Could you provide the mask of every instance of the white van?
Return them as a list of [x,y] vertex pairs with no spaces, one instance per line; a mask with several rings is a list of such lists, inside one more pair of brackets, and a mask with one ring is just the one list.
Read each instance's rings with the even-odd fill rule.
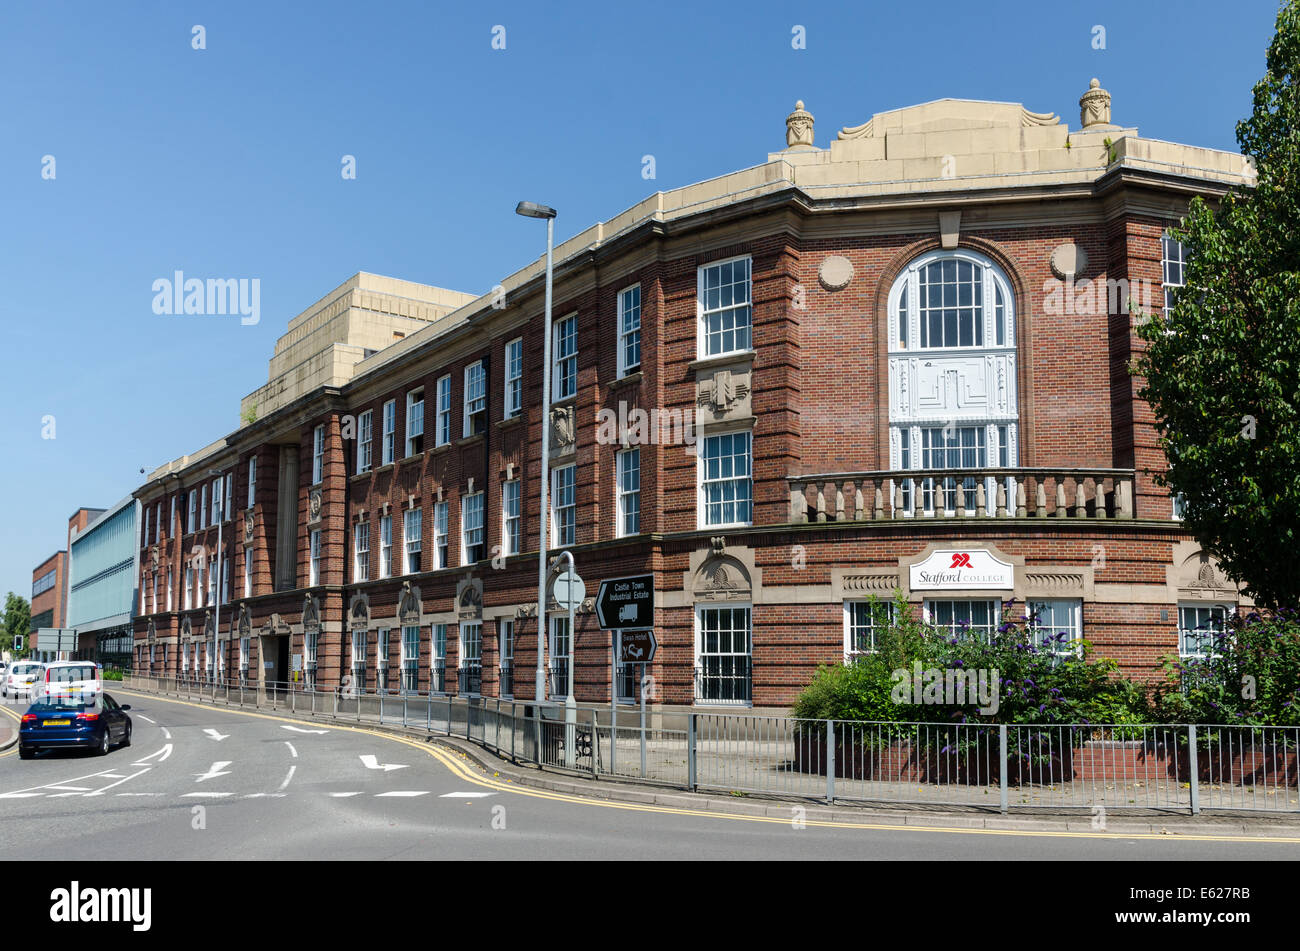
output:
[[99,695],[103,692],[102,675],[102,667],[91,661],[55,661],[45,665],[43,678],[38,678],[32,689],[32,702],[49,697]]

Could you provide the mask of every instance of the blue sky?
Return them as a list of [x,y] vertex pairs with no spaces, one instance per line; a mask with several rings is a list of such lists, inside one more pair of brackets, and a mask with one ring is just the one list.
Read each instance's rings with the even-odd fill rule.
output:
[[[126,2],[5,3],[0,15],[0,270],[6,349],[0,431],[11,454],[0,478],[8,542],[0,550],[0,590],[29,596],[33,566],[66,544],[66,518],[79,506],[107,507],[141,484],[140,474],[236,429],[240,398],[266,381],[266,361],[287,320],[360,269],[480,294],[540,253],[545,231],[512,213],[521,197],[557,206],[559,241],[653,193],[756,164],[784,146],[784,118],[799,98],[816,117],[816,145],[881,111],[944,97],[1020,102],[1078,126],[1077,100],[1095,75],[1113,95],[1113,120],[1155,138],[1235,151],[1234,123],[1248,113],[1277,10],[1272,0],[1166,3],[931,2],[924,4],[716,3]],[[152,282],[177,270],[192,276],[260,279],[261,321],[154,315]],[[356,180],[340,176],[343,155],[356,158]],[[656,179],[642,179],[642,156],[654,155]],[[206,50],[191,48],[195,24],[205,27]],[[792,49],[793,27],[805,27],[806,49]],[[55,179],[41,178],[45,155],[55,156]],[[505,27],[505,50],[491,47],[497,25]],[[42,438],[44,417],[54,416],[54,439]],[[1097,25],[1105,27],[1105,49],[1093,48]]]

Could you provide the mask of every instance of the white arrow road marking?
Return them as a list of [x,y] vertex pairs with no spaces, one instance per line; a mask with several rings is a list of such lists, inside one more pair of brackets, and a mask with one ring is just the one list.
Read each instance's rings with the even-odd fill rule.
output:
[[15,792],[13,793],[0,794],[0,799],[17,798],[23,798],[38,797],[44,795],[44,793],[38,792]]
[[181,798],[219,798],[234,795],[229,792],[193,792],[185,794]]
[[120,792],[114,795],[121,797],[157,797],[165,795],[164,793],[158,792]]
[[303,734],[325,734],[330,731],[323,729],[307,729],[289,725],[282,725],[283,729]]
[[[335,792],[328,794],[332,797],[337,798],[344,798],[362,795],[358,790],[357,792]],[[40,795],[39,793],[31,795]]]
[[209,728],[202,731],[213,740],[220,741],[228,738],[229,734],[221,734],[216,729]]
[[284,780],[278,788],[278,791],[283,791],[289,784],[296,770],[296,765],[291,765],[287,775]]
[[274,793],[268,793],[259,792],[259,793],[246,794],[242,798],[250,799],[251,798],[285,798],[286,794],[278,792]]
[[376,756],[367,754],[358,756],[365,767],[372,770],[381,769],[386,772],[395,769],[406,768],[407,764],[378,764]]
[[407,798],[428,795],[429,791],[391,791],[377,794],[375,798],[388,797],[403,797]]
[[492,796],[497,794],[492,792],[451,792],[440,796],[439,798],[479,798]]
[[48,788],[54,790],[77,792],[88,792],[92,787],[82,787],[67,785],[52,785],[47,787]]
[[160,727],[161,730],[165,739],[171,739],[171,735],[168,729],[164,727]]
[[160,763],[168,759],[172,752],[174,746],[170,743],[166,743],[160,750],[141,758],[132,765],[145,765],[156,756],[160,756],[158,762]]
[[205,773],[197,774],[193,774],[198,777],[195,782],[202,782],[210,779],[229,774],[229,771],[224,771],[225,767],[231,765],[231,761],[218,761],[213,763],[209,770]]
[[156,725],[156,721],[154,721],[148,717],[141,714],[136,714],[136,717],[152,724]]
[[297,758],[298,754],[291,741],[284,741],[290,752],[293,758]]

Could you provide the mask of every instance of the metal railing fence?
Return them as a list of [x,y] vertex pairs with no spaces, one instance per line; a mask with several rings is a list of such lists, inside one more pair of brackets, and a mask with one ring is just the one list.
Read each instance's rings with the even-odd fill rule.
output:
[[1300,727],[1168,724],[959,724],[810,720],[754,714],[698,711],[655,711],[644,729],[626,709],[613,729],[608,708],[578,706],[571,724],[562,705],[403,690],[318,690],[301,683],[213,683],[205,678],[167,678],[124,675],[123,687],[240,706],[257,706],[348,721],[405,727],[468,740],[514,762],[596,778],[632,780],[692,790],[710,790],[807,800],[944,805],[1002,811],[1033,809],[1080,810],[1094,814],[1129,810],[1300,813]]

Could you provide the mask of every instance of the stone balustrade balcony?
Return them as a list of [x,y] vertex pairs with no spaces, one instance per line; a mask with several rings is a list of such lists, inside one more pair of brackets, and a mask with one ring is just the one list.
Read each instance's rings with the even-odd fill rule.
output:
[[973,469],[889,470],[790,476],[790,522],[861,521],[912,518],[984,518],[1133,519],[1134,470],[1095,468],[983,468]]

